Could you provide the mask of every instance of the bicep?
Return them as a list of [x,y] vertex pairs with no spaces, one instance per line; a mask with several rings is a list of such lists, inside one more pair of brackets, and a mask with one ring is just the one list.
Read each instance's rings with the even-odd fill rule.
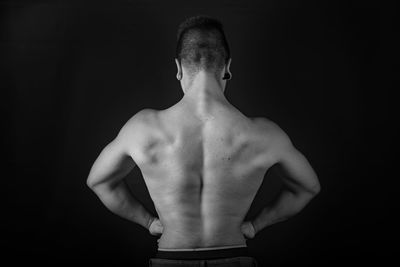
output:
[[281,159],[278,162],[282,168],[284,175],[284,182],[291,188],[295,190],[298,189],[302,189],[307,191],[314,192],[319,191],[319,185],[318,180],[316,174],[308,161],[305,156],[292,146],[291,148],[286,148],[286,151],[282,151]]
[[308,191],[312,193],[318,192],[320,187],[317,176],[311,165],[307,159],[300,151],[296,149],[287,135],[282,131],[278,135],[275,141],[275,149],[276,161],[281,168],[283,174],[282,178],[284,182],[288,187],[290,189],[294,191]]
[[117,136],[114,140],[109,143],[102,151],[94,163],[91,169],[87,182],[89,186],[95,186],[101,184],[113,185],[117,183],[129,173],[135,166],[134,162],[128,153],[126,146],[120,136]]
[[132,140],[136,140],[142,130],[143,121],[154,112],[150,109],[143,109],[130,118],[121,129],[118,134],[118,136],[103,149],[93,165],[87,182],[90,187],[98,184],[109,185],[114,185],[123,179],[136,165],[128,148],[132,148],[136,142],[132,142]]

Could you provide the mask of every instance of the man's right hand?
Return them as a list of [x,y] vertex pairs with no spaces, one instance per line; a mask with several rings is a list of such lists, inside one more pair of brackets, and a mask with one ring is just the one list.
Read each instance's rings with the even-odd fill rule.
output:
[[151,222],[149,227],[149,231],[151,235],[158,236],[162,235],[164,227],[163,226],[160,220],[161,219],[154,217]]
[[247,239],[253,239],[256,233],[255,229],[251,221],[244,221],[241,226],[241,230],[243,234]]

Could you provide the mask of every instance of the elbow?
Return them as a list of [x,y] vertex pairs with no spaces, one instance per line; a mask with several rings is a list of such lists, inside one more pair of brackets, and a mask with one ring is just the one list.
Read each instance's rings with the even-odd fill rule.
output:
[[92,179],[87,179],[86,182],[87,187],[88,187],[93,190],[94,185],[92,181],[90,180]]
[[99,177],[90,176],[90,174],[86,181],[86,185],[93,191],[97,194],[102,194],[106,192],[111,191],[116,187],[116,184],[113,184],[100,179],[97,178]]
[[321,190],[321,186],[319,182],[317,181],[310,187],[309,192],[314,196],[315,196],[319,194]]
[[301,193],[308,196],[310,198],[312,198],[319,194],[321,190],[321,188],[320,184],[318,180],[316,180],[306,186],[303,186],[301,189]]
[[94,191],[98,189],[99,185],[105,184],[104,183],[104,179],[101,177],[96,173],[92,171],[91,171],[88,176],[86,180],[86,184],[90,189]]
[[97,185],[97,183],[93,177],[91,176],[89,176],[86,181],[86,184],[90,189],[94,190]]

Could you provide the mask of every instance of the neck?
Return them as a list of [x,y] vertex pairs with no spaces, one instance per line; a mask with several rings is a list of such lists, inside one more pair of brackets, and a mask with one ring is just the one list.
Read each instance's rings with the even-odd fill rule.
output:
[[223,92],[223,86],[221,83],[213,73],[204,71],[199,71],[195,76],[191,78],[187,85],[185,89],[185,98],[190,99],[195,99],[197,103],[205,103],[202,101],[206,101],[210,99],[225,99]]

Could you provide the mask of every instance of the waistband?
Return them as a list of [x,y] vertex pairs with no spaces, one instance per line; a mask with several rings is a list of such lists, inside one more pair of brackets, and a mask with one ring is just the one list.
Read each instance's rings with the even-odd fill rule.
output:
[[188,259],[199,260],[210,259],[225,258],[238,257],[245,256],[250,257],[247,245],[235,245],[233,246],[225,246],[204,248],[184,249],[167,249],[159,248],[156,254],[156,258],[169,259],[181,259],[183,260]]

